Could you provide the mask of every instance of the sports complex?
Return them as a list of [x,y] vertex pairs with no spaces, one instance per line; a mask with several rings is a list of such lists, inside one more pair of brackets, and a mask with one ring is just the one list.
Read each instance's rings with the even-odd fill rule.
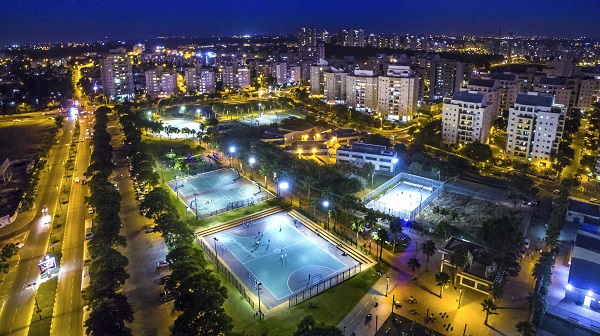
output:
[[258,184],[253,182],[241,175],[235,170],[230,168],[224,168],[217,170],[208,172],[170,181],[166,183],[177,195],[180,200],[193,212],[200,218],[211,216],[216,214],[257,203],[273,197],[273,195],[266,191]]

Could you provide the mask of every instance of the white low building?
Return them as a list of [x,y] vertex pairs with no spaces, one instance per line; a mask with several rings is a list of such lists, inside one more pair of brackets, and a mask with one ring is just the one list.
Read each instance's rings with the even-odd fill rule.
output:
[[398,161],[397,153],[395,151],[389,150],[384,146],[361,143],[356,143],[349,146],[342,146],[337,149],[336,154],[336,163],[341,164],[346,163],[357,167],[361,167],[367,163],[372,163],[377,171],[388,172],[394,172],[394,168]]

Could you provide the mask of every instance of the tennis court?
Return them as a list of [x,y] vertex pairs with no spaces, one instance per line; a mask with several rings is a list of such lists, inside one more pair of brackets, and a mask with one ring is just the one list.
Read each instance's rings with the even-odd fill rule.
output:
[[419,207],[433,192],[432,187],[408,182],[400,182],[393,188],[377,199],[371,201],[366,204],[366,207],[401,217],[409,218],[411,212]]
[[358,264],[356,260],[342,253],[337,247],[303,226],[285,212],[280,212],[260,219],[248,221],[239,226],[204,237],[207,244],[217,251],[218,255],[250,290],[256,294],[261,283],[261,301],[268,307],[273,307],[285,301],[292,294],[301,291],[345,270]]
[[238,172],[230,168],[225,168],[167,182],[168,186],[175,192],[183,203],[201,218],[210,216],[227,211],[246,206],[271,198],[271,194],[267,192],[257,184],[238,174]]

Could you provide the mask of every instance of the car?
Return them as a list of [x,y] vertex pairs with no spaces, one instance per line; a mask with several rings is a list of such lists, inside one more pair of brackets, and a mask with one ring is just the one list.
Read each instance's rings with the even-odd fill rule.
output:
[[18,243],[17,244],[16,242],[15,247],[20,249],[24,247],[24,243],[20,242]]
[[93,214],[94,212],[94,208],[91,206],[89,206],[88,211],[89,214]]
[[152,227],[148,227],[146,231],[146,233],[151,233],[156,232],[156,226],[150,226]]
[[48,213],[48,209],[47,205],[44,205],[42,208],[42,214],[46,214]]
[[524,239],[524,246],[526,249],[529,248],[530,244],[530,240],[528,239]]
[[556,189],[553,191],[553,194],[559,194],[560,192],[560,190]]
[[164,276],[160,278],[159,279],[158,283],[161,285],[163,285],[170,279],[170,275],[165,275],[167,276]]
[[590,200],[589,200],[591,203],[595,203],[596,204],[600,203],[600,201],[596,198],[590,198]]
[[77,176],[74,180],[75,183],[79,183],[80,182],[80,178],[78,177]]
[[82,178],[81,183],[83,185],[87,184],[87,182],[84,178],[83,180]]
[[526,254],[527,253],[523,250],[522,250],[518,253],[518,257],[520,258],[524,258]]
[[173,296],[171,292],[166,290],[159,294],[161,301],[171,301],[173,298]]
[[157,268],[161,268],[168,267],[170,263],[168,261],[164,260],[157,262]]

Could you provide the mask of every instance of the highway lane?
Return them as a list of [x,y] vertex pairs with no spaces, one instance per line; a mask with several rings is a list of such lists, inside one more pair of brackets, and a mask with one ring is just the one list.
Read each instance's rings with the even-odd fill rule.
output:
[[[30,225],[30,230],[27,238],[24,242],[25,246],[19,252],[20,261],[17,265],[10,293],[5,299],[0,316],[0,335],[21,335],[26,336],[32,316],[34,304],[34,295],[41,281],[38,266],[39,261],[45,256],[49,241],[49,227],[46,225],[41,210],[44,205],[48,205],[48,212],[52,217],[58,208],[58,191],[62,190],[64,169],[63,163],[68,159],[68,145],[71,141],[74,124],[73,119],[67,119],[63,128],[64,132],[51,152],[47,165],[49,172],[41,174],[38,194],[35,199],[36,203],[36,213]],[[34,283],[38,284],[35,286],[27,286]]]
[[88,119],[80,118],[80,132],[77,147],[73,177],[70,181],[71,186],[63,242],[61,268],[59,276],[56,300],[54,308],[51,335],[82,335],[83,310],[84,304],[81,294],[82,272],[84,264],[83,260],[84,250],[84,224],[87,214],[88,209],[83,199],[88,193],[88,186],[75,182],[76,177],[82,178],[90,163],[90,140],[85,140],[85,129],[89,127]]

